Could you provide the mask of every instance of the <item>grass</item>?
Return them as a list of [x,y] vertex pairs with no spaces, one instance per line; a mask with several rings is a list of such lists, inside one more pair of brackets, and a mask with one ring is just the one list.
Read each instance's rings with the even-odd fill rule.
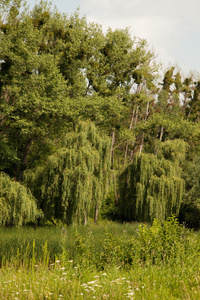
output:
[[71,258],[74,254],[75,248],[75,236],[78,235],[84,239],[88,246],[93,246],[96,252],[100,251],[102,250],[105,237],[108,232],[112,234],[116,238],[122,238],[126,240],[130,239],[137,231],[139,226],[137,223],[133,224],[121,224],[105,221],[97,225],[92,222],[86,226],[79,225],[66,227],[56,227],[52,226],[40,227],[18,227],[8,228],[0,227],[0,265],[11,262],[16,258],[17,254],[24,252],[28,244],[31,248],[34,240],[35,242],[36,254],[38,262],[43,256],[43,246],[47,240],[48,245],[50,260],[54,260],[56,255],[57,258],[63,253],[63,249],[67,249],[68,253]]
[[43,228],[0,228],[0,256],[1,260],[0,279],[0,299],[106,299],[200,299],[200,237],[198,232],[194,233],[178,225],[175,220],[171,219],[163,225],[156,221],[152,227],[144,226],[137,224],[120,224],[109,222],[102,222],[97,226],[92,223],[87,226],[73,226],[66,228],[47,227]]
[[119,269],[115,267],[108,268],[102,272],[92,269],[82,270],[69,265],[67,269],[58,263],[47,270],[42,266],[35,266],[35,270],[30,272],[24,269],[17,269],[4,268],[0,270],[0,298],[3,299],[146,299],[200,299],[200,277],[199,270],[191,270],[188,268],[173,268],[154,266],[139,266],[128,271]]

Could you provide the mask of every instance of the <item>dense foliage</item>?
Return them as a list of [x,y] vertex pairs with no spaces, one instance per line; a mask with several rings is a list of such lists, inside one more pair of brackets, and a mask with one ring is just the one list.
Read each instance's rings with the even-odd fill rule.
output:
[[[149,50],[147,42],[132,36],[128,29],[115,30],[109,29],[105,34],[100,25],[88,22],[76,12],[69,17],[51,9],[50,4],[42,1],[29,10],[23,0],[4,0],[0,5],[0,158],[1,183],[7,180],[8,184],[1,192],[0,205],[4,207],[0,220],[1,224],[16,225],[41,219],[50,220],[54,223],[58,221],[69,224],[75,222],[87,223],[88,216],[92,213],[96,222],[101,207],[107,207],[106,214],[121,220],[153,221],[155,217],[163,221],[173,213],[190,226],[199,227],[199,185],[199,168],[200,146],[200,77],[192,74],[185,78],[174,66],[167,69],[162,80],[158,75],[160,70],[155,61],[155,54]],[[10,209],[17,204],[18,209]],[[44,218],[39,212],[41,208]]]
[[116,222],[100,221],[98,227],[92,222],[86,226],[81,225],[61,227],[45,227],[0,228],[0,267],[0,298],[11,299],[15,296],[19,299],[94,299],[167,299],[183,299],[187,298],[199,299],[200,293],[199,287],[200,279],[199,269],[200,265],[199,249],[200,245],[199,233],[193,232],[180,225],[175,218],[171,217],[162,223],[156,219],[150,227],[137,223],[120,224]]
[[22,225],[28,222],[35,221],[36,218],[43,216],[42,212],[40,212],[37,208],[36,200],[28,189],[19,183],[11,180],[9,176],[4,173],[0,173],[0,220],[1,224],[9,226],[10,225]]
[[46,217],[50,219],[59,219],[69,224],[75,221],[80,221],[87,224],[87,219],[92,207],[95,214],[94,220],[97,221],[98,213],[105,195],[107,187],[109,183],[110,163],[110,143],[108,138],[104,136],[100,136],[92,122],[88,124],[82,122],[77,127],[75,131],[67,135],[64,141],[64,147],[60,148],[55,154],[48,157],[46,164],[33,172],[28,172],[26,181],[31,188],[32,192],[40,202],[39,204],[44,212]]

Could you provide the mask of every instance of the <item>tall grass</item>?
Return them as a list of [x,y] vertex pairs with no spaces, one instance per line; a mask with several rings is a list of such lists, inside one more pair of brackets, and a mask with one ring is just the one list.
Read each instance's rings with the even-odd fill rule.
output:
[[136,268],[132,268],[129,270],[119,269],[113,266],[107,268],[103,271],[98,271],[92,268],[86,268],[73,267],[73,264],[69,262],[64,268],[61,263],[57,262],[53,266],[46,268],[41,265],[36,265],[34,270],[4,268],[0,270],[0,299],[55,299],[142,299],[146,300],[157,299],[200,299],[200,275],[198,269],[184,265],[184,267],[176,266],[169,267],[165,266],[147,265],[143,266],[139,264]]
[[77,251],[78,241],[79,237],[86,246],[94,249],[95,253],[102,251],[105,237],[109,232],[114,238],[118,238],[126,240],[131,239],[136,234],[139,224],[121,224],[110,222],[105,222],[105,221],[96,225],[92,222],[86,226],[79,225],[59,228],[51,226],[41,227],[18,227],[8,228],[0,227],[0,265],[3,266],[14,261],[17,256],[18,263],[20,258],[32,256],[32,250],[33,240],[35,244],[35,253],[37,261],[42,261],[44,253],[43,246],[47,243],[49,259],[51,262],[55,260],[55,257],[59,257],[62,253],[67,251],[69,257],[71,260]]
[[0,299],[146,299],[200,299],[200,234],[192,232],[179,225],[175,218],[170,218],[163,224],[156,220],[151,227],[139,224],[118,224],[110,222],[103,222],[98,225],[90,224],[86,226],[76,226],[65,228],[56,228],[52,227],[42,228],[24,228],[0,229],[0,255],[1,259],[0,280]]

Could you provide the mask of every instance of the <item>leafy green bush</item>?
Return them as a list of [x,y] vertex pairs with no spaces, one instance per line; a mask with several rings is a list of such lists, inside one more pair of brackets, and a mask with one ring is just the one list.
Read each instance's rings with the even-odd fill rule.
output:
[[173,216],[172,216],[162,223],[159,220],[155,219],[150,229],[143,225],[139,226],[138,238],[138,242],[137,246],[140,253],[140,259],[144,262],[149,262],[154,264],[167,263],[172,264],[178,260],[182,260],[186,254],[189,248],[187,237],[188,233],[189,233],[184,227],[179,224],[177,219]]

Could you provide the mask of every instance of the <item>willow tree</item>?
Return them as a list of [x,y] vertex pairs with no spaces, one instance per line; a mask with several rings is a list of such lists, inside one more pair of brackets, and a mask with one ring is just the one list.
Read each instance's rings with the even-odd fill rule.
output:
[[8,226],[17,225],[23,225],[27,223],[36,221],[38,217],[42,217],[42,212],[37,209],[36,200],[28,189],[19,183],[12,180],[10,178],[8,175],[2,172],[0,175],[0,224]]
[[110,142],[107,137],[99,133],[93,123],[89,122],[81,122],[76,127],[74,132],[67,134],[63,147],[53,155],[49,157],[44,167],[39,169],[33,174],[27,174],[27,182],[39,202],[41,208],[48,219],[59,219],[69,224],[75,222],[87,223],[88,214],[93,210],[95,222],[97,221],[98,213],[107,189],[109,177],[110,163]]
[[151,221],[155,218],[162,220],[164,220],[173,214],[178,215],[183,198],[184,188],[184,181],[181,177],[181,163],[184,159],[186,148],[186,142],[179,140],[172,141],[167,141],[162,144],[162,152],[156,156],[153,154],[147,154],[136,155],[131,165],[129,165],[120,177],[121,186],[120,193],[121,193],[119,205],[119,212],[122,218],[128,220],[147,221]]

